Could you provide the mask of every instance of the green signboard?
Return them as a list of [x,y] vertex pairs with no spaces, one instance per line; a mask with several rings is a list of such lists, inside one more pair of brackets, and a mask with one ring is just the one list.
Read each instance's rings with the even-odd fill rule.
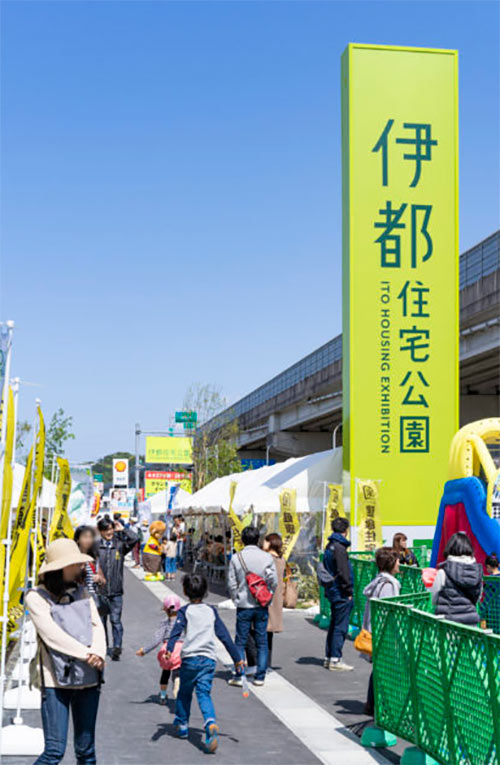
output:
[[175,423],[197,423],[197,412],[193,411],[179,411],[175,413]]

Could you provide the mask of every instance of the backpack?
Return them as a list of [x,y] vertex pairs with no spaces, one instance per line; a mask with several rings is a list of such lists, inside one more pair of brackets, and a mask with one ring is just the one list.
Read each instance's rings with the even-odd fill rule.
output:
[[325,588],[332,584],[335,580],[337,576],[332,576],[324,564],[323,561],[319,561],[316,568],[316,572],[318,581],[321,587]]
[[238,553],[238,559],[243,570],[248,587],[252,596],[261,607],[266,607],[271,603],[273,596],[263,578],[257,574],[249,572],[241,553]]

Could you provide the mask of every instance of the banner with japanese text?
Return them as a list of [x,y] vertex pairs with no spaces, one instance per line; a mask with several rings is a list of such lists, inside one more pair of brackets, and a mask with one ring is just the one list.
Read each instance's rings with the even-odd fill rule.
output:
[[[38,424],[33,458],[33,448],[30,452],[25,470],[25,476],[12,535],[10,581],[9,579],[9,609],[18,605],[25,581],[26,569],[31,531],[34,525],[36,507],[39,493],[42,487],[45,452],[45,427],[43,415],[40,407],[38,407]],[[32,458],[34,463],[33,475],[31,480],[30,476],[32,467]],[[29,495],[29,488],[32,481],[32,488],[31,495]]]
[[54,512],[49,531],[49,543],[61,537],[73,538],[74,530],[68,514],[68,505],[71,492],[71,487],[72,483],[69,463],[67,459],[58,457],[57,460],[59,471],[56,488],[56,499]]
[[242,551],[243,547],[241,536],[243,530],[243,526],[242,522],[233,509],[234,498],[237,485],[237,481],[231,481],[229,490],[230,496],[230,500],[228,510],[228,519],[230,523],[233,536],[233,545],[236,552]]
[[357,550],[362,551],[373,551],[382,545],[382,525],[380,515],[379,490],[378,482],[374,481],[357,479],[356,484],[356,516],[358,525],[357,530]]
[[160,492],[173,485],[179,485],[182,489],[192,493],[191,475],[190,473],[175,471],[151,471],[147,470],[144,474],[145,482],[145,497],[148,498]]
[[194,440],[190,437],[175,437],[150,436],[146,438],[146,463],[171,464],[192,464],[193,460],[192,455],[192,442]]
[[342,57],[343,214],[343,362],[344,469],[350,472],[352,497],[355,476],[371,475],[380,480],[381,519],[384,524],[434,524],[442,488],[447,476],[449,446],[458,426],[458,155],[457,51],[351,44]]
[[280,503],[279,530],[282,537],[283,545],[283,558],[287,561],[298,538],[300,531],[300,522],[296,510],[296,489],[285,489],[280,492]]
[[329,537],[332,532],[332,528],[331,527],[334,520],[339,517],[345,517],[343,502],[343,486],[340,484],[328,484],[329,493],[325,516],[325,527],[323,531],[323,542],[322,547],[325,548]]

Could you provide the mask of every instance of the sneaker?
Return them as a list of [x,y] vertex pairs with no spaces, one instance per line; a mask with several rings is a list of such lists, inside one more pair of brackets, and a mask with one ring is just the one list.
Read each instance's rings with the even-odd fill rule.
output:
[[219,730],[216,723],[211,723],[206,726],[205,745],[205,749],[207,753],[213,753],[216,751],[218,744],[218,734]]
[[325,669],[329,669],[331,660],[329,657],[325,657],[323,664],[323,666]]
[[166,705],[167,703],[167,694],[160,694],[159,701],[160,705]]
[[188,726],[186,725],[182,725],[177,723],[176,725],[175,723],[175,730],[177,737],[183,739],[187,739],[188,737]]
[[242,678],[238,676],[234,675],[233,675],[228,679],[227,683],[232,686],[242,687],[243,683]]
[[334,671],[353,671],[354,667],[345,663],[341,660],[336,660],[332,659],[329,666],[329,670]]
[[253,681],[253,685],[256,686],[263,686],[265,681],[263,680],[265,679],[259,679],[255,678]]
[[111,655],[112,661],[120,661],[121,652],[121,648],[114,648]]

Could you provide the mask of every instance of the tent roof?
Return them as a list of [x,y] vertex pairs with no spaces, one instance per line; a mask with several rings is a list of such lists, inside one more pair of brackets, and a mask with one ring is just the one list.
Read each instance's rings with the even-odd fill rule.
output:
[[186,513],[190,510],[202,510],[206,512],[219,512],[228,508],[229,502],[229,488],[232,480],[237,483],[233,508],[238,515],[242,515],[251,508],[257,513],[280,511],[279,494],[283,488],[297,489],[297,512],[314,512],[323,510],[325,483],[329,482],[342,483],[342,447],[298,458],[293,458],[277,464],[218,478],[188,498],[179,499],[177,506],[179,510]]
[[[165,513],[167,509],[170,496],[170,489],[165,489],[148,498],[152,514],[156,514]],[[189,502],[192,495],[188,492],[180,488],[179,488],[175,494],[172,506],[173,514],[180,512],[182,512],[177,510],[179,503],[183,505]]]

